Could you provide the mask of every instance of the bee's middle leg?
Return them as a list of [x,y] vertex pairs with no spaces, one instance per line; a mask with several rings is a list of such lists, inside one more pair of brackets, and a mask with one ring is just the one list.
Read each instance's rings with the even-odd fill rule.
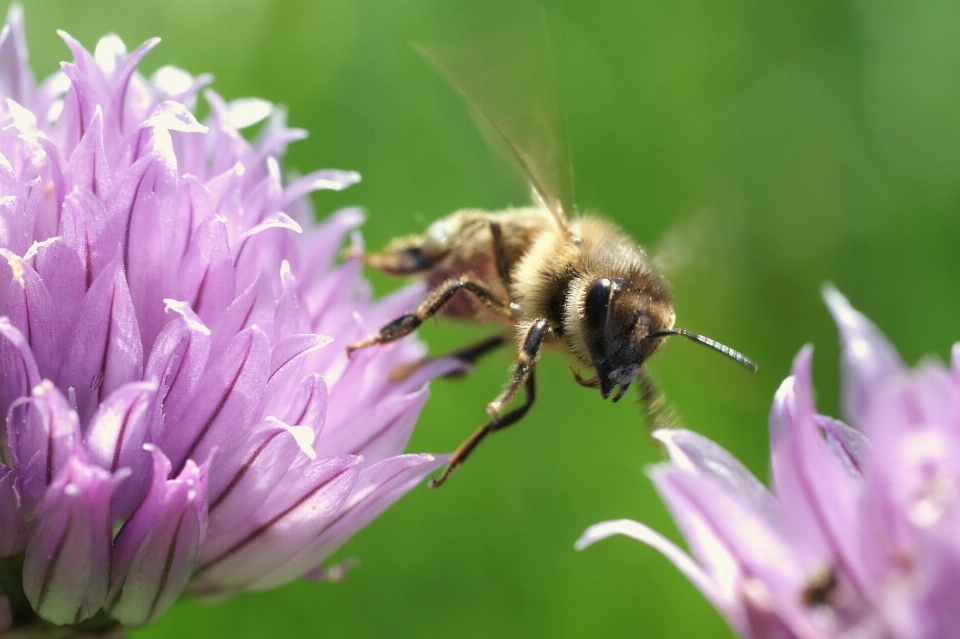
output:
[[478,282],[468,277],[464,276],[449,280],[434,289],[418,307],[415,312],[403,315],[383,326],[377,334],[348,346],[346,350],[348,355],[355,350],[376,344],[390,342],[405,336],[417,329],[425,320],[434,315],[461,289],[473,294],[489,309],[508,318],[514,318],[514,312],[510,304],[499,299],[494,293]]
[[439,478],[429,480],[429,485],[432,489],[442,485],[453,471],[464,463],[469,456],[486,436],[493,432],[500,430],[517,422],[523,417],[532,405],[535,399],[535,386],[534,371],[531,369],[525,380],[526,400],[522,405],[500,418],[495,418],[479,429],[454,452]]
[[508,387],[494,402],[508,403],[515,395],[522,384],[525,388],[525,403],[503,416],[492,415],[492,420],[480,428],[457,449],[438,478],[430,481],[430,488],[436,488],[443,484],[452,472],[463,463],[487,435],[512,425],[522,418],[533,404],[536,395],[535,390],[534,371],[543,340],[549,331],[547,320],[541,318],[532,324],[528,330]]
[[525,335],[523,345],[518,355],[511,379],[501,394],[487,406],[487,411],[490,416],[496,418],[502,407],[511,402],[520,389],[526,379],[532,372],[538,358],[543,342],[552,332],[546,319],[540,318],[530,325]]

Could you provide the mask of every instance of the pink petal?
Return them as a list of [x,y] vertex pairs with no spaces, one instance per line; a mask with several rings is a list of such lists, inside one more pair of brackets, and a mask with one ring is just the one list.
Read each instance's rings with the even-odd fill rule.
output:
[[193,399],[180,410],[177,428],[167,428],[161,446],[178,472],[188,458],[203,459],[210,451],[236,443],[234,433],[243,431],[258,420],[262,407],[263,395],[269,369],[269,349],[264,332],[254,327],[237,334],[222,354],[206,368]]
[[55,624],[73,624],[93,616],[106,599],[109,573],[111,535],[110,500],[123,475],[112,476],[101,468],[87,465],[73,456],[59,473],[48,490],[30,527],[23,565],[23,587],[30,604],[39,616]]
[[[0,559],[18,553],[24,549],[26,541],[24,520],[20,507],[20,500],[16,485],[16,477],[13,470],[0,463]],[[4,631],[0,622],[0,632]]]
[[824,298],[840,330],[842,345],[843,376],[844,382],[843,403],[844,411],[854,425],[860,425],[865,405],[873,388],[888,376],[902,372],[905,367],[896,351],[874,324],[850,305],[846,298],[832,287],[826,287],[823,291]]
[[812,349],[806,346],[796,357],[791,377],[784,381],[775,397],[770,419],[772,475],[778,497],[783,505],[785,525],[800,546],[831,567],[836,567],[846,574],[861,592],[869,592],[871,580],[861,545],[864,534],[858,504],[860,485],[847,474],[828,449],[820,432],[813,403],[810,373]]
[[72,457],[76,456],[81,437],[80,424],[76,413],[70,406],[60,391],[46,380],[33,388],[30,399],[22,401],[11,409],[8,419],[9,444],[17,474],[17,485],[23,504],[24,512],[30,515],[45,493],[48,487]]
[[738,600],[730,596],[731,592],[724,592],[712,578],[686,553],[672,542],[647,526],[631,520],[622,519],[603,522],[589,527],[575,543],[576,550],[582,550],[599,541],[615,535],[624,535],[651,546],[665,556],[731,623],[743,636],[744,622]]
[[724,449],[710,440],[696,433],[683,429],[661,429],[654,432],[653,436],[664,444],[671,459],[678,467],[709,479],[721,485],[729,494],[735,494],[758,513],[763,515],[772,521],[779,516],[779,507],[770,491],[745,468],[740,462]]
[[138,325],[130,295],[119,258],[96,279],[84,298],[72,336],[69,340],[60,375],[63,387],[71,387],[76,391],[78,411],[84,422],[88,421],[100,400],[125,383],[142,380],[143,370],[143,354]]
[[420,454],[394,457],[363,469],[360,473],[351,493],[335,517],[317,538],[284,564],[279,564],[250,585],[251,589],[264,589],[276,587],[299,577],[322,562],[358,531],[367,525],[409,491],[422,482],[425,477],[445,464],[449,457]]
[[205,547],[201,568],[200,583],[211,582],[228,589],[245,586],[261,578],[267,571],[289,559],[306,543],[317,536],[337,513],[350,493],[357,478],[358,470],[356,457],[343,456],[321,460],[301,470],[291,481],[278,487],[276,495],[267,500],[241,531],[242,535],[228,548],[214,555]]
[[113,618],[126,625],[141,625],[156,619],[176,601],[194,570],[206,531],[206,467],[199,468],[190,461],[177,478],[168,478],[171,470],[169,462],[157,448],[148,447],[153,456],[153,477],[148,494],[120,530],[114,543],[107,608]]

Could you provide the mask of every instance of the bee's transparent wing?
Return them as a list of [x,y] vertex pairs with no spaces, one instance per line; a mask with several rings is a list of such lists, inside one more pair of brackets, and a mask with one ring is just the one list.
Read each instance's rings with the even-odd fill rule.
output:
[[473,13],[468,16],[458,16],[458,22],[440,43],[418,43],[412,44],[468,101],[497,134],[521,168],[534,190],[562,227],[566,228],[566,216],[572,214],[574,199],[571,161],[564,133],[563,115],[552,49],[543,10],[538,8],[523,15],[505,15],[499,12]]

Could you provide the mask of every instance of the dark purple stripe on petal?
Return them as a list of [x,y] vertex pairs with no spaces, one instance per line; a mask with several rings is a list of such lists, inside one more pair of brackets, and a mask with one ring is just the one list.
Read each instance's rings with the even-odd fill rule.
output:
[[104,208],[99,199],[88,190],[75,187],[66,195],[61,213],[58,240],[45,249],[38,252],[37,269],[57,304],[65,334],[69,335],[75,324],[75,320],[85,294],[110,262],[110,256],[115,255],[120,236],[115,230],[104,226]]
[[221,352],[237,333],[256,324],[269,335],[271,331],[273,308],[275,304],[270,284],[266,279],[258,276],[241,294],[237,296],[221,314],[211,328],[212,342],[211,349],[215,352]]
[[[286,432],[280,428],[274,428],[264,434],[264,437],[251,437],[252,450],[241,455],[242,459],[239,465],[231,463],[227,460],[221,460],[217,467],[227,469],[233,473],[222,490],[211,491],[212,500],[210,506],[210,512],[214,513],[255,466],[259,470],[268,470],[276,473],[278,479],[282,476],[293,457],[291,454],[285,465],[277,460],[276,455],[269,455],[270,459],[261,463],[258,461],[269,457],[265,453],[277,437],[282,437]],[[253,495],[245,492],[243,498],[244,503],[248,505],[256,501]],[[268,486],[271,490],[276,481],[259,481],[259,485]],[[289,447],[290,453],[297,453],[295,443]]]
[[394,457],[369,467],[362,469],[350,495],[336,516],[326,526],[323,531],[294,557],[265,574],[251,586],[260,589],[277,587],[295,579],[317,566],[331,555],[351,537],[372,521],[425,478],[430,473],[440,468],[447,462],[448,456],[420,454]]
[[76,457],[72,457],[50,486],[30,527],[23,567],[23,587],[29,601],[39,616],[56,624],[76,623],[93,615],[105,601],[110,567],[111,509],[110,502],[116,488],[125,475],[119,474],[111,475],[102,469],[84,463]]
[[293,425],[303,425],[311,428],[315,437],[319,438],[325,420],[327,401],[327,387],[323,378],[318,373],[311,373],[302,379],[296,389],[294,394],[284,393],[271,396],[265,409],[265,415],[278,415],[282,422]]
[[34,387],[30,399],[23,401],[12,409],[9,418],[9,441],[24,509],[29,516],[43,497],[52,481],[76,451],[80,440],[80,427],[76,412],[70,406],[61,392],[47,380]]
[[[4,373],[0,378],[0,418],[6,419],[8,411],[15,400],[29,395],[33,387],[40,383],[41,379],[36,361],[27,341],[23,334],[13,325],[7,317],[0,317],[0,369]],[[11,440],[16,435],[10,434]]]
[[247,536],[219,555],[215,557],[202,566],[201,569],[205,570],[223,561],[233,554],[240,551],[266,533],[286,516],[306,502],[313,496],[344,475],[348,471],[344,470],[338,473],[321,484],[314,487],[310,492],[305,494],[296,502],[292,504],[287,508],[259,526]]
[[[207,363],[210,350],[210,331],[185,303],[166,300],[168,309],[181,315],[166,325],[155,342],[145,370],[145,378],[157,382],[160,386],[159,398],[166,416],[165,423],[179,424],[198,385]],[[156,434],[162,440],[159,430]]]
[[241,363],[240,367],[236,369],[234,376],[227,385],[218,403],[209,417],[204,423],[186,452],[186,457],[189,459],[193,454],[214,423],[220,415],[236,386],[247,360],[246,356]]
[[83,419],[88,420],[96,409],[100,399],[128,381],[141,381],[143,372],[142,346],[134,309],[119,260],[115,260],[94,283],[85,296],[61,371],[62,386],[75,388],[78,409]]
[[381,399],[363,413],[344,414],[350,405],[342,394],[348,392],[344,387],[337,385],[331,394],[326,424],[317,448],[327,454],[338,454],[351,453],[363,455],[365,463],[372,464],[402,453],[409,439],[419,413],[429,396],[429,389],[425,387],[413,393]]
[[43,281],[28,263],[6,249],[0,249],[0,258],[5,258],[8,266],[13,272],[13,277],[6,295],[6,311],[9,321],[24,334],[33,353],[41,376],[52,378],[57,374],[62,353],[63,338],[61,322],[55,303]]
[[291,386],[291,381],[300,370],[302,365],[309,354],[330,343],[332,338],[313,334],[290,335],[274,348],[271,357],[271,371],[267,387],[267,396],[271,398],[278,397],[283,397]]
[[206,529],[206,481],[207,465],[200,467],[189,461],[177,478],[169,478],[170,462],[157,447],[147,446],[153,458],[153,477],[148,494],[118,533],[113,550],[113,563],[106,606],[112,616],[128,626],[144,624],[163,613],[176,600],[193,571]]
[[129,54],[113,78],[114,84],[111,106],[118,119],[118,127],[121,132],[126,132],[127,128],[124,121],[126,96],[130,79],[140,61],[160,42],[160,38],[150,38]]
[[131,469],[131,476],[127,479],[123,490],[116,496],[114,515],[118,518],[126,517],[141,499],[149,483],[150,465],[147,453],[143,449],[143,444],[149,440],[150,417],[156,400],[157,384],[150,382],[132,382],[121,387],[109,395],[100,406],[90,422],[84,435],[84,444],[92,462],[113,472],[121,468]]
[[163,444],[164,449],[178,469],[190,457],[201,458],[214,448],[225,449],[236,445],[236,433],[242,432],[251,424],[259,420],[269,366],[269,348],[265,334],[255,326],[236,335],[218,359],[208,365],[198,385],[204,392],[196,394],[186,407],[182,408],[180,423],[166,423]]
[[[59,535],[56,541],[56,545],[51,554],[48,565],[41,584],[40,590],[36,597],[36,600],[31,602],[33,606],[38,612],[44,608],[51,590],[54,586],[54,578],[60,563],[60,559],[68,540],[71,536],[71,531],[70,527],[72,520],[67,520],[67,526]],[[77,621],[76,617],[73,618],[65,617],[68,621]],[[77,611],[79,615],[79,607]]]
[[861,478],[864,470],[864,465],[869,449],[869,442],[861,432],[845,424],[841,421],[821,415],[816,415],[815,420],[824,433],[826,443],[838,461],[852,477]]
[[187,514],[186,512],[181,512],[176,525],[162,569],[159,581],[155,594],[150,604],[147,618],[152,619],[156,614],[162,598],[166,592],[169,580],[174,567],[174,559],[180,543],[184,521]]
[[64,171],[65,187],[68,191],[77,188],[90,192],[102,199],[112,190],[111,173],[104,146],[104,135],[103,112],[98,104],[94,110],[90,123],[79,143],[73,151]]
[[179,274],[179,288],[178,299],[190,301],[194,311],[211,326],[219,316],[235,298],[236,286],[235,273],[228,244],[228,232],[224,220],[219,217],[212,217],[203,221],[193,234]]

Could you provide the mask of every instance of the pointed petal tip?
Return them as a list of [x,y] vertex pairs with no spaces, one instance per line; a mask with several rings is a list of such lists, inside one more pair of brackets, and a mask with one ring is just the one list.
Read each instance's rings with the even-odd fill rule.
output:
[[821,289],[821,294],[828,308],[841,330],[845,327],[854,327],[858,325],[863,318],[863,316],[853,308],[848,299],[841,293],[831,283],[825,283]]
[[635,532],[636,527],[643,528],[647,527],[634,521],[626,519],[620,519],[618,520],[611,520],[595,524],[586,529],[575,543],[574,548],[579,551],[581,551],[597,542],[614,535],[621,534],[633,536],[630,532]]
[[714,444],[706,438],[694,432],[680,428],[661,428],[656,430],[652,433],[652,437],[663,444],[670,459],[673,463],[683,467],[687,467],[691,466],[689,457],[685,451],[685,447],[692,444],[696,446],[702,443],[707,443]]
[[871,390],[893,375],[903,372],[906,367],[898,352],[878,327],[869,319],[851,306],[847,298],[831,287],[824,287],[824,298],[838,326],[841,344],[841,357],[844,380],[843,403],[845,413],[853,424],[863,427],[859,420],[865,417],[864,411],[869,401]]
[[675,544],[652,529],[638,522],[626,519],[618,519],[599,523],[587,529],[574,546],[578,550],[582,550],[592,544],[613,535],[621,534],[646,544],[658,551],[690,580],[714,606],[721,610],[725,602],[717,583],[690,556]]
[[350,228],[356,228],[365,222],[367,215],[365,210],[360,207],[348,207],[337,210],[328,219],[321,223],[322,224],[330,222]]
[[797,377],[800,376],[805,376],[809,377],[812,364],[812,360],[814,349],[813,343],[808,343],[803,345],[797,354],[794,358],[791,368],[791,376]]
[[682,437],[688,435],[696,435],[694,432],[681,428],[658,428],[652,432],[651,436],[655,439],[666,445],[669,445],[679,437]]
[[21,2],[14,2],[9,5],[6,20],[7,23],[21,22],[23,18],[23,8]]

